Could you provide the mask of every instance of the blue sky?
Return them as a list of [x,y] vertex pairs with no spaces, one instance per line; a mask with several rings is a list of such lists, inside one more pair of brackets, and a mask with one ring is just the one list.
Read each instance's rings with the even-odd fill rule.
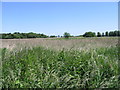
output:
[[2,5],[2,32],[7,32],[5,33],[12,32],[10,33],[17,32],[28,32],[43,33],[47,35],[63,35],[64,32],[68,32],[73,35],[78,35],[83,34],[88,31],[98,32],[103,32],[107,31],[116,30],[118,27],[118,3],[116,2],[3,2]]

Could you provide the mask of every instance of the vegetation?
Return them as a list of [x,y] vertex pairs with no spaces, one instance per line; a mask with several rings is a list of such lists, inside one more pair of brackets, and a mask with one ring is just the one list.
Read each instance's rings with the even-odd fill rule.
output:
[[100,32],[98,32],[97,35],[97,37],[101,37],[102,36]]
[[6,49],[7,48],[2,49],[1,56],[2,54],[2,63],[3,67],[2,76],[2,87],[5,88],[119,88],[118,81],[119,74],[118,73],[118,56],[120,48],[118,47],[103,48],[97,49],[92,49],[89,51],[84,51],[68,50],[54,51],[40,47],[36,47],[34,48],[25,48],[18,51],[12,50],[14,51],[10,51]]
[[4,39],[12,39],[17,38],[15,39],[24,38],[47,38],[49,36],[42,34],[38,34],[31,32],[27,33],[23,33],[15,32],[16,33],[11,34],[13,33],[3,33],[1,38]]
[[96,36],[94,32],[87,32],[82,36],[85,37],[95,37]]
[[58,36],[52,35],[51,34],[50,38],[53,38]]
[[102,35],[103,38],[105,36],[103,32]]
[[[48,36],[44,34],[38,34],[31,32],[27,33],[23,33],[15,32],[16,33],[11,34],[13,33],[6,33],[0,34],[0,38],[3,39],[16,39],[29,38],[48,38],[48,37],[52,38],[57,37],[61,37],[59,35],[57,36],[54,35]],[[75,37],[97,37],[95,36],[99,37],[103,36],[101,37],[108,36],[106,37],[111,36],[120,36],[120,31],[112,31],[108,32],[109,31],[105,32],[105,36],[103,32],[102,34],[99,32],[98,31],[96,36],[95,32],[85,32],[85,34],[77,36]],[[70,33],[66,32],[62,35],[66,38],[73,37],[75,36],[71,36]]]
[[70,33],[65,32],[64,35],[65,38],[69,38],[71,36]]
[[[109,31],[105,32],[105,36],[103,32],[102,34],[99,32],[97,32],[97,37],[101,37],[108,36],[106,37],[110,36],[108,37],[113,36],[113,37],[116,36],[120,36],[120,31],[112,31],[108,32]],[[96,34],[93,32],[87,32],[82,36],[85,37],[96,37]]]
[[109,35],[108,30],[106,33],[105,31],[105,36],[109,36],[108,33]]

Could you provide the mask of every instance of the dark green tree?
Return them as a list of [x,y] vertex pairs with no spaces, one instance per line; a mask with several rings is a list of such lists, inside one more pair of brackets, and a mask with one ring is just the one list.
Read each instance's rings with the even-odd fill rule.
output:
[[109,34],[109,36],[114,36],[114,32],[112,31],[110,31]]
[[120,31],[114,31],[114,36],[118,36],[119,32]]
[[120,31],[118,31],[118,36],[120,36]]
[[51,34],[50,38],[53,38],[58,36],[52,35]]
[[71,36],[70,33],[65,32],[64,35],[65,38],[69,38]]
[[97,37],[101,37],[101,33],[99,32],[97,32]]
[[93,32],[85,32],[87,33],[83,34],[83,37],[95,37],[97,35]]
[[3,38],[6,39],[14,39],[14,37],[11,33],[10,35],[7,35]]
[[104,31],[102,34],[102,37],[104,37]]
[[106,31],[105,34],[105,36],[109,36],[108,31]]

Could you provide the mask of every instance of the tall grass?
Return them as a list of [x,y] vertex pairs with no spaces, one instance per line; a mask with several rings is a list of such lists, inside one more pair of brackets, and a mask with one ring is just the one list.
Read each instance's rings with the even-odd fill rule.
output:
[[8,51],[7,49],[3,49],[2,52],[2,67],[3,65],[2,72],[2,87],[5,88],[117,88],[119,87],[118,82],[118,76],[119,78],[118,69],[118,50],[120,50],[120,48],[116,47],[107,48],[93,49],[89,50],[91,51],[86,51],[68,50],[54,51],[40,47],[36,47],[29,49],[25,48],[19,51]]

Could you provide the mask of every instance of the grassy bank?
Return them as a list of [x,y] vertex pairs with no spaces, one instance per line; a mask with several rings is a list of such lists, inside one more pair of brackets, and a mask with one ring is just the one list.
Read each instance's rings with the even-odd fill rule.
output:
[[25,48],[19,51],[8,51],[6,48],[2,49],[2,67],[3,65],[2,74],[2,87],[19,88],[39,88],[89,88],[114,88],[118,87],[118,47],[104,48],[96,49],[92,49],[88,51],[64,50],[64,49],[60,51],[54,51],[40,47],[35,47],[31,49],[28,49]]

